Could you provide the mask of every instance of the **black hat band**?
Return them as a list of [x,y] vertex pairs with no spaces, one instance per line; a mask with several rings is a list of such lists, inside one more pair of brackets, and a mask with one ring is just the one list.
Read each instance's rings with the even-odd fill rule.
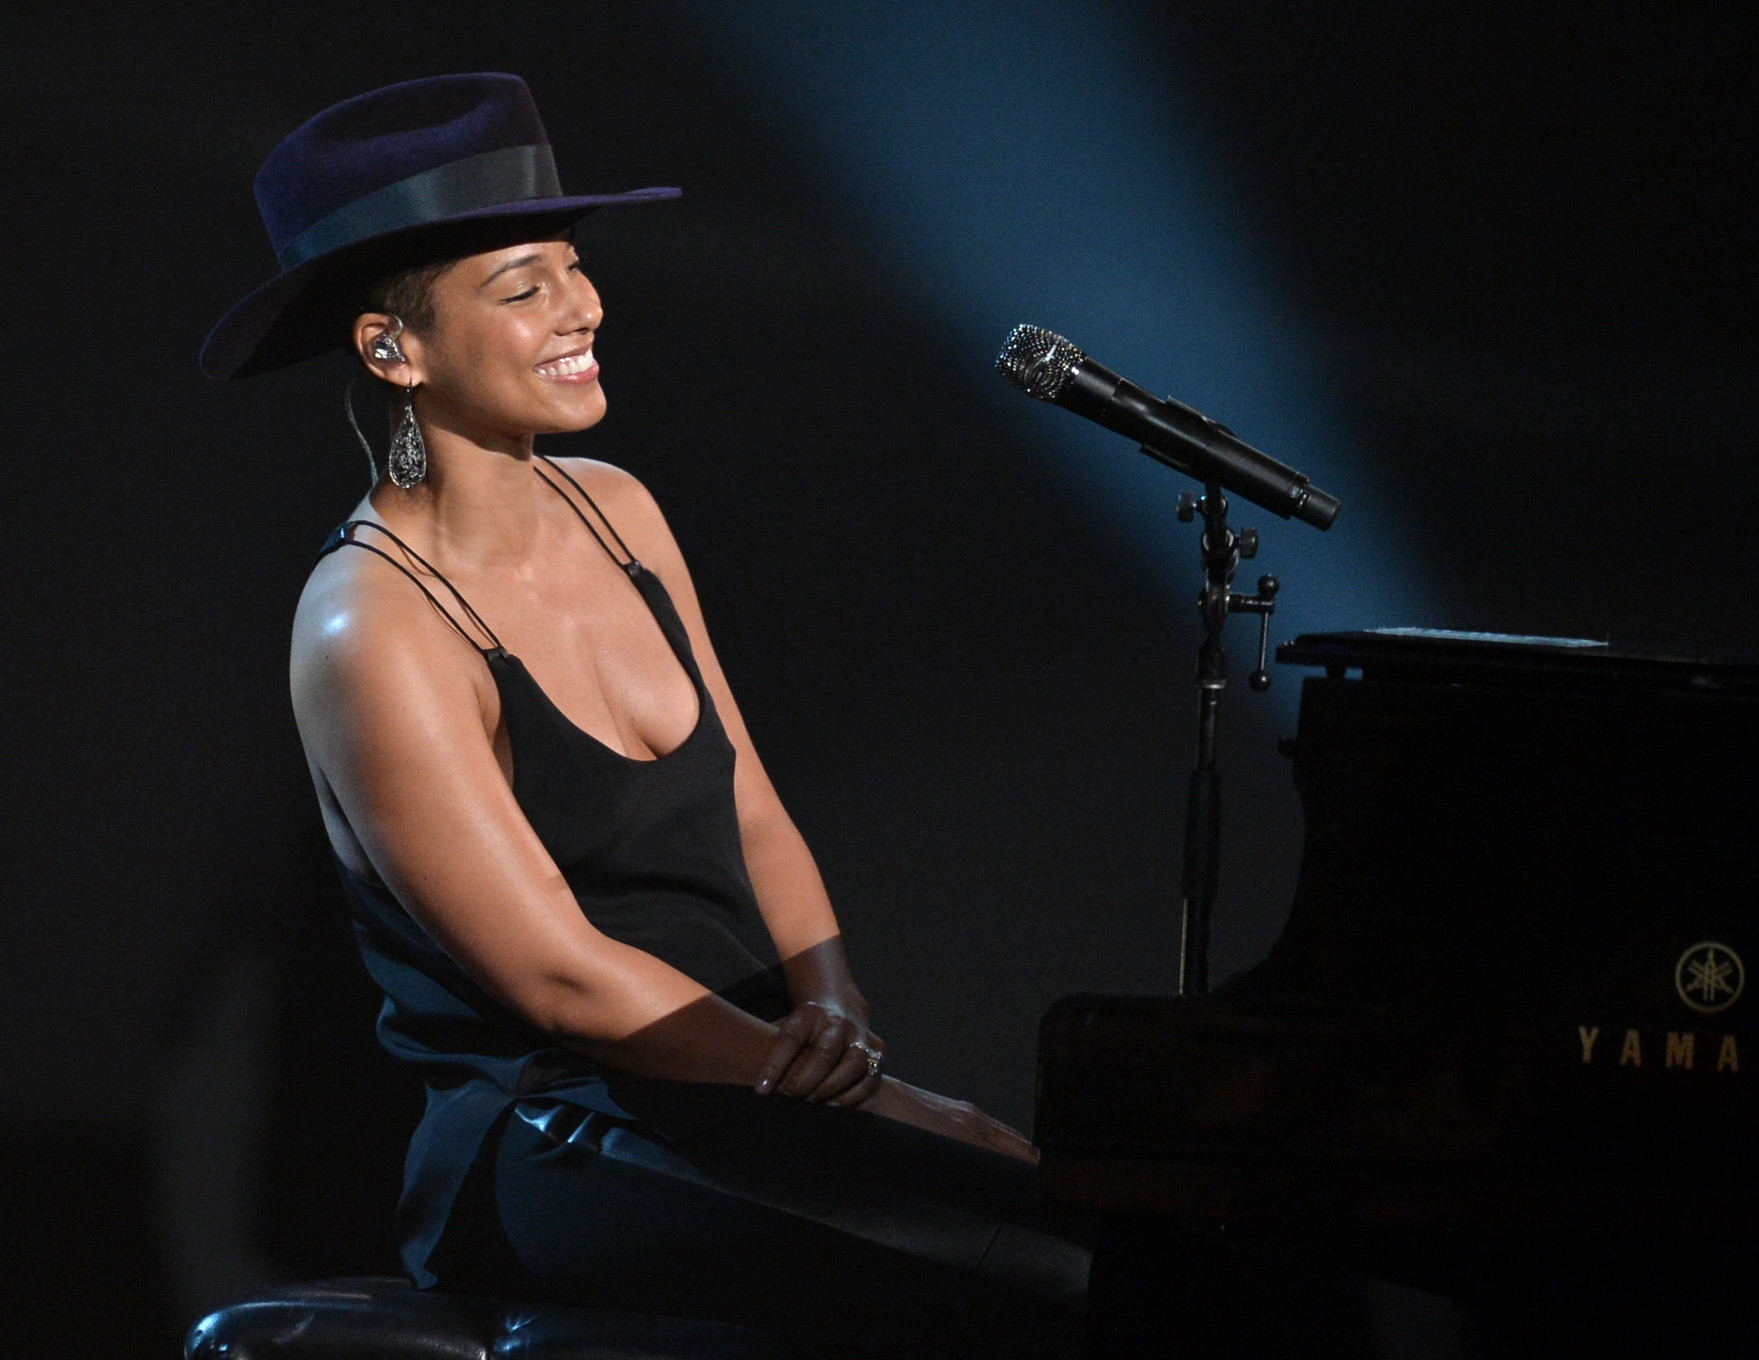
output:
[[543,143],[508,147],[467,157],[397,181],[353,201],[313,223],[278,252],[278,260],[284,270],[334,250],[387,233],[524,200],[561,197],[561,188],[550,146]]

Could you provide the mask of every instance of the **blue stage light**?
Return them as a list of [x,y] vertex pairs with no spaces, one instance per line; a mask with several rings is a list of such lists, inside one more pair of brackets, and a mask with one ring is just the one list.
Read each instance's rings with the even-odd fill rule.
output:
[[[1008,329],[1024,320],[1064,334],[1110,368],[1194,406],[1343,499],[1344,511],[1328,534],[1238,504],[1233,522],[1259,526],[1265,546],[1250,570],[1276,573],[1286,585],[1274,633],[1433,622],[1407,547],[1351,450],[1349,434],[1325,390],[1322,343],[1278,291],[1277,271],[1231,186],[1251,170],[1224,166],[1176,75],[1145,58],[1138,7],[1068,0],[894,0],[857,7],[777,0],[685,4],[685,8],[720,49],[736,56],[837,192],[870,227],[875,262],[942,322],[950,348],[967,357],[971,391],[1115,523],[1179,606],[1197,586],[1194,533],[1173,521],[1173,501],[1184,480],[1140,456],[1123,440],[1008,389],[990,369]],[[1297,687],[1278,688],[1285,713]]]

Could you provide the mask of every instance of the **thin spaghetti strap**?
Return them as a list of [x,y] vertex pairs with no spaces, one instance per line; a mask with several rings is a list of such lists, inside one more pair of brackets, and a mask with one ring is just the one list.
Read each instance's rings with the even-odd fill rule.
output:
[[539,476],[559,495],[612,559],[627,572],[633,574],[641,565],[596,501],[568,472],[546,455],[535,455],[566,480],[593,510],[623,553],[623,559],[619,559],[600,532],[553,480],[546,476],[533,465]]
[[[389,528],[372,520],[350,520],[338,527],[324,546],[320,556],[344,546],[355,546],[381,557],[411,580],[447,622],[474,648],[482,652],[505,651],[498,637],[451,582]],[[356,539],[351,531],[359,527],[370,527],[378,530],[394,541],[406,553],[444,585],[468,617],[492,643],[490,648],[480,646],[418,576],[381,547]]]

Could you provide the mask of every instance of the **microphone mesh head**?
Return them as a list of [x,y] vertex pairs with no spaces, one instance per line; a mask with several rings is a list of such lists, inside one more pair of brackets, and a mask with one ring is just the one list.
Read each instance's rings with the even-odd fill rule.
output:
[[997,370],[1010,383],[1034,398],[1054,402],[1061,396],[1075,368],[1086,357],[1077,347],[1061,336],[1037,326],[1021,323],[1008,335],[997,361]]

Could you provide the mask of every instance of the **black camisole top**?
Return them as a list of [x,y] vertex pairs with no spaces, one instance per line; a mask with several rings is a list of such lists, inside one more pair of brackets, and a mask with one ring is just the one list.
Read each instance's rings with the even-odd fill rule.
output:
[[[481,652],[496,685],[512,757],[514,797],[593,925],[609,937],[654,955],[763,1020],[779,1020],[791,1008],[776,951],[758,909],[743,857],[733,793],[735,752],[704,684],[684,628],[661,580],[638,562],[586,491],[560,465],[539,456],[533,470],[567,503],[593,538],[622,567],[691,680],[700,707],[697,725],[679,746],[656,759],[635,759],[614,751],[569,721],[457,590],[392,532],[373,521],[350,520],[333,531],[322,553],[352,546],[376,553],[409,577],[456,630]],[[388,1052],[419,1069],[427,1089],[426,1113],[411,1140],[398,1212],[398,1236],[405,1267],[419,1286],[436,1282],[428,1264],[462,1186],[489,1134],[517,1101],[538,1097],[574,1105],[663,1139],[717,1121],[733,1087],[640,1080],[609,1070],[567,1049],[490,997],[433,941],[385,887],[354,872],[336,859],[364,963],[385,994],[377,1031]],[[361,530],[394,542],[428,574],[419,575]],[[428,582],[442,586],[464,620],[437,597]],[[477,642],[464,623],[478,629],[489,645]]]

